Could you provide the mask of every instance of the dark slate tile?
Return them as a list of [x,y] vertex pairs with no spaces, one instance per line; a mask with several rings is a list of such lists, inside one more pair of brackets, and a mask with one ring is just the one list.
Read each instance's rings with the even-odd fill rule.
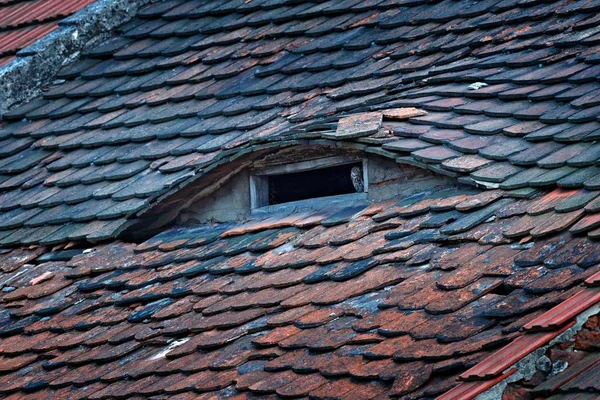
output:
[[590,166],[594,164],[598,160],[600,156],[600,145],[596,144],[593,144],[579,154],[567,160],[567,165],[575,167],[579,167]]
[[500,183],[500,188],[509,190],[523,188],[528,186],[531,179],[534,179],[539,176],[547,172],[547,170],[535,167],[530,167],[519,172]]
[[131,199],[120,202],[116,202],[112,205],[104,210],[100,211],[96,214],[96,218],[101,219],[112,219],[117,218],[123,216],[128,216],[139,211],[146,206],[146,201],[142,199]]
[[34,186],[44,181],[46,177],[44,176],[47,172],[38,168],[34,168],[17,175],[11,176],[13,177],[5,176],[0,185],[0,189],[4,190],[9,189],[15,189],[21,187],[22,189],[22,185],[29,183],[30,184],[34,182],[33,186]]
[[592,190],[598,190],[599,187],[600,189],[600,177],[597,175],[591,176],[594,171],[595,170],[591,170],[591,167],[584,170],[590,174],[586,176],[581,176],[581,178],[586,178],[590,176],[590,177],[584,181],[584,186],[589,189]]
[[569,61],[563,63],[560,66],[556,65],[555,72],[548,75],[544,77],[541,81],[546,84],[556,83],[558,82],[565,81],[569,77],[589,67],[586,65],[577,61]]
[[15,228],[20,226],[28,220],[34,217],[42,211],[38,209],[29,209],[29,210],[18,208],[11,211],[3,213],[0,219],[0,228],[5,229]]
[[436,214],[426,219],[420,224],[420,228],[439,228],[461,217],[462,213],[458,211],[454,210],[453,211],[449,211]]
[[557,125],[549,125],[529,134],[525,136],[525,139],[532,142],[546,140],[550,139],[554,137],[554,135],[558,134],[564,131],[569,128],[570,128],[570,124],[559,124]]
[[572,89],[566,91],[559,94],[555,96],[555,100],[561,102],[568,102],[576,99],[600,88],[600,84],[596,82],[591,83],[587,83],[578,85]]
[[52,207],[61,203],[74,204],[88,200],[92,198],[95,191],[101,188],[105,184],[102,182],[89,185],[76,185],[61,189],[58,193],[40,202],[38,206],[45,207]]
[[28,114],[35,111],[39,108],[43,107],[49,104],[49,100],[41,98],[37,98],[25,104],[10,108],[7,112],[3,114],[3,118],[10,121],[15,120],[19,120],[23,118]]
[[80,238],[85,234],[85,239],[93,243],[107,240],[116,237],[119,231],[123,229],[127,223],[127,219],[115,219],[117,220],[91,222],[84,228],[70,234],[69,238],[75,237]]
[[87,183],[94,183],[100,181],[100,179],[96,180],[89,181],[88,176],[96,171],[101,168],[93,166],[88,167],[79,169],[62,179],[55,181],[55,185],[59,187],[66,187],[85,182],[84,181],[84,178]]
[[[84,71],[88,69],[101,62],[101,60],[92,58],[83,58],[79,60],[79,61],[64,67],[57,73],[57,78],[62,79],[73,79],[80,75]],[[120,38],[115,38],[116,41],[121,40],[122,43],[129,42],[129,40]],[[93,50],[97,51],[102,51],[102,46],[98,46],[99,47]],[[113,45],[118,46],[118,43]],[[104,43],[108,43],[108,41]]]
[[592,166],[592,167],[583,168],[579,169],[572,173],[558,180],[557,183],[558,186],[564,188],[576,188],[583,187],[585,183],[589,181],[590,187],[594,187],[597,180],[596,178],[600,172],[600,169]]
[[500,207],[504,207],[511,203],[514,200],[508,199],[502,199],[491,204],[480,210],[470,213],[441,229],[440,231],[445,234],[454,234],[466,231],[481,223],[494,215],[494,214]]
[[431,143],[438,144],[448,143],[452,141],[466,137],[466,135],[458,130],[432,129],[429,127],[423,127],[412,125],[409,127],[402,126],[401,128],[396,124],[392,129],[394,134],[398,136],[414,137],[418,137],[421,139]]
[[503,129],[516,124],[518,121],[510,119],[499,119],[492,119],[464,126],[464,130],[469,133],[481,135],[492,135],[500,133]]
[[463,173],[469,173],[477,170],[493,162],[477,155],[466,155],[447,160],[442,163],[443,167],[448,170]]
[[424,149],[433,146],[433,144],[425,142],[421,140],[417,139],[405,139],[403,140],[399,140],[383,144],[383,148],[387,150],[397,151],[402,152],[411,152],[417,150]]
[[178,6],[182,3],[182,0],[177,0],[172,2],[162,3],[155,3],[147,5],[141,8],[138,12],[137,16],[144,18],[154,18],[159,17],[164,14],[168,11]]
[[335,281],[344,281],[353,278],[362,274],[377,265],[376,261],[367,259],[352,263],[349,265],[341,269],[338,269],[334,272],[328,274],[329,278]]
[[485,82],[495,85],[511,83],[526,84],[538,84],[544,76],[535,65],[530,67],[512,68],[490,76],[485,79]]
[[537,131],[547,126],[539,121],[525,121],[511,126],[502,130],[507,136],[516,137],[522,137]]
[[461,153],[455,151],[450,149],[443,146],[434,146],[424,149],[415,151],[411,153],[414,158],[420,161],[431,163],[440,163],[444,161],[461,155]]
[[508,159],[512,164],[522,166],[532,165],[544,157],[559,150],[565,146],[555,142],[543,142],[535,145],[525,150],[510,156]]
[[568,90],[573,89],[574,86],[570,84],[558,84],[544,87],[531,93],[526,97],[530,100],[535,101],[540,101],[551,100],[555,98],[555,96],[559,94]]
[[544,168],[556,168],[561,167],[566,165],[568,160],[574,157],[583,152],[589,148],[589,144],[585,143],[577,143],[566,146],[547,156],[536,162],[538,166]]
[[595,121],[597,119],[597,115],[592,107],[576,112],[568,117],[568,121],[574,123],[578,124],[583,123]]
[[[511,117],[515,116],[517,118],[524,119],[520,114],[523,110],[531,107],[531,105],[526,102],[514,101],[509,102],[502,102],[498,104],[492,105],[483,109],[483,114],[493,117],[498,117],[502,118]],[[518,123],[515,120],[514,123]]]
[[501,138],[496,138],[494,143],[478,150],[478,154],[489,159],[503,161],[514,155],[518,155],[522,152],[526,151],[533,146],[525,140],[517,139],[501,140]]
[[459,151],[463,153],[467,153],[476,154],[479,150],[487,147],[493,144],[496,140],[496,138],[488,136],[481,136],[467,135],[467,136],[454,140],[450,140],[445,144],[451,149]]
[[490,100],[485,100],[473,101],[461,104],[453,107],[452,110],[457,113],[462,114],[482,114],[486,110],[490,109],[490,110],[503,104],[505,104],[496,100]]
[[349,207],[345,208],[334,214],[322,221],[321,220],[321,225],[328,227],[338,225],[349,221],[354,216],[366,208],[363,206],[355,206],[353,207]]
[[540,121],[551,124],[555,124],[560,123],[567,122],[570,117],[578,111],[569,105],[564,105],[557,108],[554,108],[545,112],[545,113],[540,116]]
[[[599,105],[598,98],[600,96],[600,92],[597,88],[575,99],[570,102],[571,105],[577,108],[584,108],[591,107]],[[598,67],[600,66],[595,66]]]
[[221,149],[226,147],[229,143],[238,141],[239,140],[243,140],[246,136],[245,132],[236,131],[232,131],[225,134],[215,135],[210,135],[212,139],[196,147],[196,151],[202,153],[210,153]]
[[156,313],[162,309],[173,303],[174,299],[166,298],[168,299],[163,299],[152,302],[144,306],[142,310],[137,310],[128,316],[127,320],[134,323],[141,322],[149,319],[152,315]]
[[[8,235],[4,236],[0,239],[0,245],[7,246],[14,246],[20,244],[24,240],[25,240],[30,236],[34,234],[39,228],[19,228],[21,229],[16,229],[5,231],[2,231],[10,233]],[[8,331],[6,327],[0,330],[0,336],[4,332]],[[19,321],[15,324],[17,324],[21,321]]]
[[583,207],[588,203],[596,198],[600,193],[594,192],[582,191],[576,195],[570,197],[566,199],[556,206],[555,209],[558,212],[569,212],[574,211]]
[[60,206],[49,208],[43,209],[41,213],[30,219],[26,222],[26,226],[33,227],[41,226],[47,224],[63,224],[71,221],[71,212],[70,208],[66,205],[58,205]]
[[563,142],[575,142],[585,138],[586,139],[600,129],[600,123],[593,121],[595,122],[590,122],[576,125],[568,128],[564,130],[559,133],[556,133],[553,137],[556,141]]
[[497,162],[473,172],[469,175],[474,179],[478,181],[482,181],[496,183],[500,183],[515,175],[520,172],[524,171],[523,168],[512,165],[513,164],[502,162],[504,163]]
[[569,241],[570,237],[566,235],[560,235],[547,240],[535,243],[531,248],[527,249],[515,256],[514,261],[517,266],[524,267],[529,267],[541,264],[547,256],[561,248]]
[[540,120],[546,123],[557,123],[562,121],[546,118],[541,116],[557,116],[560,111],[560,107],[553,102],[542,102],[540,103],[534,103],[527,107],[518,111],[513,114],[515,118],[526,120]]
[[12,174],[22,172],[31,168],[50,156],[50,152],[39,149],[28,149],[0,161],[0,173],[7,173]]
[[135,177],[141,176],[130,185],[114,193],[111,197],[116,200],[126,200],[135,196],[146,197],[157,194],[164,191],[170,187],[193,175],[192,171],[184,171],[186,170],[170,174],[163,174],[156,171],[149,173],[145,175],[141,174]]
[[[91,49],[87,49],[84,54],[91,57],[102,57],[111,55],[120,49],[128,45],[134,40],[118,36],[120,37],[114,37],[107,40],[100,45]],[[85,59],[74,65],[83,64],[78,66],[78,70],[82,71],[87,69],[98,62],[96,59],[95,62],[90,62],[89,59]],[[66,73],[68,75],[72,74],[68,68]]]
[[530,179],[529,184],[532,186],[543,186],[554,185],[558,181],[577,171],[575,168],[566,166],[550,170],[534,178]]
[[[40,243],[40,241],[53,234],[60,230],[62,228],[62,224],[57,225],[43,226],[38,228],[33,232],[32,232],[26,237],[21,240],[21,244],[27,245]],[[69,304],[61,304],[63,305],[52,306],[39,310],[35,313],[38,315],[43,315],[58,313],[57,309],[66,308]]]
[[33,142],[33,140],[29,138],[23,138],[19,139],[13,138],[0,141],[0,157],[6,157],[11,155],[16,154],[28,148]]

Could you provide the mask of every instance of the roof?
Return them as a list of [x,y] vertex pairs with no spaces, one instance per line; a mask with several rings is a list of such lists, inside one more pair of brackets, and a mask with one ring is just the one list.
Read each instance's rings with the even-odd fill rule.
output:
[[[98,241],[117,237],[133,219],[148,212],[165,197],[204,175],[209,169],[265,147],[292,145],[326,138],[333,147],[343,142],[329,135],[340,117],[350,113],[418,106],[429,114],[391,122],[373,137],[343,139],[353,147],[452,176],[470,184],[505,188],[586,188],[594,193],[572,191],[574,205],[598,191],[598,111],[597,2],[587,0],[550,2],[514,0],[473,2],[448,0],[430,4],[423,0],[362,2],[333,0],[324,2],[262,1],[203,2],[174,0],[152,4],[140,10],[134,19],[120,27],[117,36],[86,52],[79,61],[63,70],[58,77],[66,81],[48,88],[44,95],[8,112],[0,132],[3,148],[0,164],[1,246],[58,243],[70,240]],[[586,215],[583,232],[596,224],[595,206],[566,215],[574,221]]]
[[540,359],[538,371],[529,379],[520,379],[508,387],[512,395],[530,393],[534,396],[539,395],[555,400],[563,400],[573,398],[585,400],[597,397],[598,387],[598,379],[600,356],[597,337],[600,330],[598,315],[594,315],[588,319],[579,331],[568,341],[550,347]]
[[[396,204],[382,203],[358,208],[276,216],[246,223],[182,227],[168,230],[139,245],[116,241],[83,251],[44,252],[43,248],[14,250],[2,256],[4,290],[0,295],[6,307],[0,311],[1,392],[6,399],[39,398],[164,398],[223,398],[288,397],[381,399],[389,396],[407,399],[433,398],[448,391],[467,388],[477,395],[506,375],[504,369],[569,328],[590,298],[599,299],[600,244],[564,231],[533,241],[506,238],[501,231],[520,224],[527,208],[539,206],[540,200],[520,199],[489,192],[457,191],[415,195]],[[465,398],[448,393],[445,398]]]
[[[538,383],[521,379],[527,357],[568,347],[572,335],[590,335],[591,325],[581,326],[600,301],[600,251],[599,118],[598,1],[462,0],[396,0],[300,2],[291,0],[214,1],[168,0],[143,7],[107,39],[83,52],[78,61],[64,68],[41,96],[4,114],[0,129],[0,338],[0,395],[10,399],[33,398],[338,398],[468,399],[511,382],[507,390],[524,387],[528,396],[598,395],[598,388],[588,383],[597,373],[596,363],[574,365],[564,379],[537,375]],[[358,150],[454,178],[457,187],[442,191],[398,196],[389,202],[304,213],[274,214],[238,223],[162,227],[162,231],[143,243],[132,243],[124,233],[176,208],[203,182],[211,181],[219,170],[284,147],[312,145]]]
[[58,0],[1,0],[0,5],[0,66],[13,60],[17,52],[57,28],[59,20],[64,18],[93,2],[93,0],[74,0],[70,1]]

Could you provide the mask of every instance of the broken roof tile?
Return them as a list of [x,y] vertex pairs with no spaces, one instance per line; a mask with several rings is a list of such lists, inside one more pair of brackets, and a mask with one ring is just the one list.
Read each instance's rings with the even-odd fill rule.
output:
[[378,131],[381,126],[383,114],[375,111],[371,113],[357,114],[357,115],[340,119],[337,127],[335,133],[329,134],[324,134],[324,137],[335,139],[347,139],[368,136]]

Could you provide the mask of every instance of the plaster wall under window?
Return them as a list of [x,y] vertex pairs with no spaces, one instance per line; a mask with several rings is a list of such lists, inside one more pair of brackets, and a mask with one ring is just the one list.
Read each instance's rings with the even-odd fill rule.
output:
[[[254,214],[283,212],[302,209],[339,208],[360,203],[376,202],[404,197],[419,192],[444,188],[456,185],[456,181],[413,166],[403,165],[376,155],[355,153],[350,155],[331,155],[290,163],[276,163],[272,166],[263,160],[257,161],[258,168],[251,166],[242,170],[213,192],[181,212],[178,219],[180,223],[198,223],[243,220]],[[259,189],[260,183],[267,183],[266,170],[285,175],[299,171],[311,171],[317,180],[321,174],[326,174],[334,169],[327,169],[329,160],[340,159],[347,160],[333,165],[363,166],[365,182],[365,193],[351,193],[325,197],[319,197],[270,205],[268,188]],[[262,195],[264,199],[258,202],[256,197]],[[306,168],[310,164],[318,166],[315,168]],[[327,180],[325,175],[320,179]],[[284,184],[278,188],[285,188]]]

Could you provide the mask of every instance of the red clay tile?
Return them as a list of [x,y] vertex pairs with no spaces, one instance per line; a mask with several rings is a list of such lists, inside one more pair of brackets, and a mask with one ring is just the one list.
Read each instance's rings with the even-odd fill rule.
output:
[[591,215],[586,215],[582,218],[569,229],[569,231],[575,234],[578,234],[587,232],[597,228],[600,226],[600,214],[593,214]]
[[330,137],[326,136],[325,137],[331,138],[339,140],[367,136],[377,132],[381,126],[383,114],[375,111],[371,113],[364,113],[340,119],[335,133],[332,133]]
[[569,328],[573,323],[564,326],[560,329],[555,331],[528,334],[516,339],[508,345],[493,354],[474,367],[460,375],[461,379],[468,380],[492,379],[501,376],[502,372],[528,354],[551,340]]
[[490,388],[515,373],[517,370],[513,368],[495,378],[480,382],[470,382],[462,383],[440,396],[435,400],[470,400],[489,389]]
[[301,332],[302,330],[292,325],[289,326],[279,327],[273,330],[265,335],[260,336],[254,339],[254,343],[258,345],[265,346],[269,346],[276,345],[280,342]]
[[310,374],[308,375],[299,375],[298,378],[276,389],[277,394],[283,397],[297,397],[306,396],[313,391],[324,385],[328,380],[319,374]]
[[568,228],[577,221],[583,216],[584,212],[583,210],[578,210],[567,213],[548,213],[552,215],[544,219],[543,225],[532,229],[530,232],[531,236],[537,237],[547,235],[553,233],[560,232]]
[[529,330],[540,330],[557,329],[571,319],[600,301],[600,290],[593,288],[589,288],[581,291],[540,316],[534,320],[526,324],[522,329]]
[[425,364],[421,362],[415,362],[402,365],[401,371],[395,379],[390,394],[392,396],[402,396],[414,391],[426,383],[430,378],[433,368],[431,364]]
[[343,378],[338,380],[330,381],[324,385],[323,385],[318,388],[311,391],[311,395],[317,399],[327,399],[342,396],[346,394],[352,394],[356,393],[361,385],[360,383],[356,383],[348,379]]
[[527,210],[527,213],[531,215],[538,215],[554,209],[554,207],[561,203],[565,199],[570,197],[576,194],[578,192],[575,190],[569,190],[557,189],[540,198],[532,203]]
[[260,394],[274,393],[277,389],[286,385],[294,381],[298,376],[294,372],[288,371],[285,371],[277,373],[272,373],[264,379],[249,386],[248,389],[252,392]]
[[4,372],[2,373],[18,370],[35,361],[38,357],[35,355],[22,355],[18,356],[9,358],[4,356],[0,357],[0,372]]

